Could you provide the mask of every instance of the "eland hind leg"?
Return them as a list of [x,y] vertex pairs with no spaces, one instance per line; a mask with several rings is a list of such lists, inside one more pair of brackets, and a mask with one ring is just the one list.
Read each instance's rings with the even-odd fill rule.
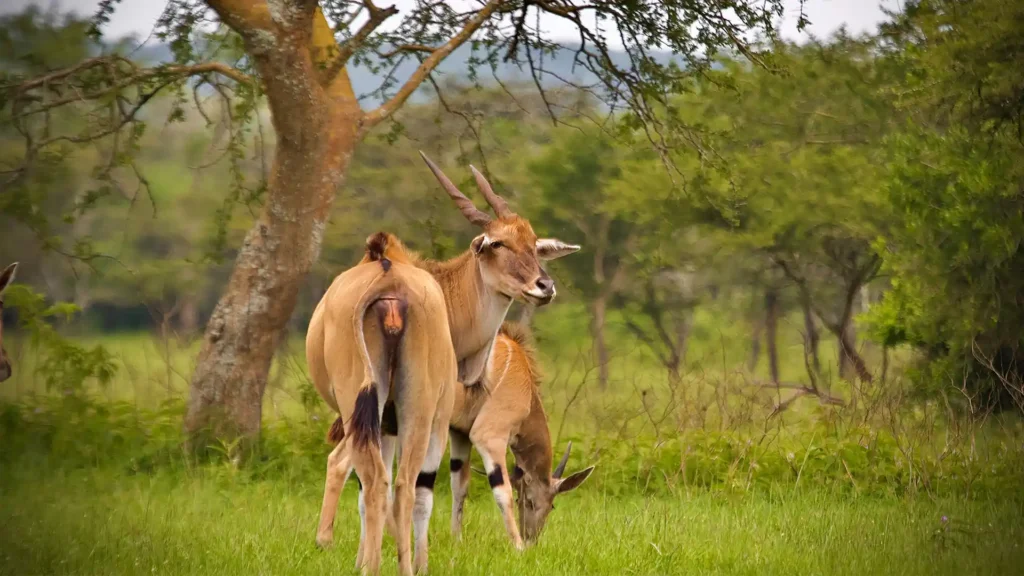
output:
[[428,561],[428,538],[429,524],[433,508],[434,486],[438,469],[441,463],[447,441],[447,419],[441,415],[435,419],[433,428],[431,432],[427,452],[421,470],[416,479],[415,500],[413,522],[415,545],[414,565],[417,573],[426,573]]
[[351,469],[351,464],[349,456],[347,439],[342,439],[330,453],[327,466],[325,488],[316,540],[317,545],[323,548],[329,547],[333,540],[333,529],[339,498]]
[[468,493],[470,478],[470,467],[469,463],[471,454],[472,444],[468,436],[458,430],[450,430],[450,461],[452,504],[451,523],[450,528],[453,535],[457,540],[461,540],[461,534],[464,504]]
[[386,470],[379,447],[371,443],[361,446],[353,445],[351,460],[361,485],[360,498],[360,511],[363,519],[362,536],[357,557],[357,564],[365,574],[375,574],[379,573],[384,525],[387,512],[387,500],[388,486]]
[[403,420],[400,435],[401,446],[398,469],[395,478],[394,515],[397,536],[396,541],[400,574],[407,576],[413,574],[410,543],[412,527],[412,515],[415,503],[414,497],[416,484],[429,447],[430,414],[415,414],[415,407],[411,412],[409,420],[404,420],[403,409],[399,407],[400,416]]

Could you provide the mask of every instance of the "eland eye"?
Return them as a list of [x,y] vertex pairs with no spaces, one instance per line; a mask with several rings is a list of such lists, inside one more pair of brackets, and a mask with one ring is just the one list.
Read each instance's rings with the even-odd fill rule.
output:
[[492,249],[496,249],[504,247],[503,243],[499,241],[493,241],[489,244]]

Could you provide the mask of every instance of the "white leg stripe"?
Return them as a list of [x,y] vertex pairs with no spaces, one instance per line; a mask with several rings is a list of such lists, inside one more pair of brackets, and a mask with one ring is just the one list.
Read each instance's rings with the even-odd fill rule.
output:
[[413,519],[415,539],[418,547],[421,543],[426,543],[428,531],[429,521],[432,513],[433,501],[433,491],[425,488],[417,488],[416,492]]

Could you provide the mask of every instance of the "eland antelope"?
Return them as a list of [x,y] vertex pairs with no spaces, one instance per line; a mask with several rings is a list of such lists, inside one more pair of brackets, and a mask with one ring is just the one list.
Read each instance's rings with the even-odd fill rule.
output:
[[[482,457],[489,482],[509,536],[515,546],[520,549],[527,543],[536,541],[553,506],[554,497],[580,486],[594,470],[593,466],[563,478],[571,447],[570,442],[558,466],[552,472],[553,454],[550,432],[539,392],[540,375],[530,334],[523,325],[505,322],[495,344],[484,389],[456,387],[450,429],[450,457],[452,496],[451,530],[457,537],[461,535],[462,515],[470,478],[469,460],[471,447],[475,447]],[[518,495],[517,505],[522,532],[518,531],[512,509],[513,486]],[[509,446],[512,450],[516,463],[510,476],[506,466],[506,451]]]
[[[493,218],[475,207],[422,151],[422,158],[465,217],[484,231],[470,242],[470,249],[445,263],[423,259],[405,249],[396,237],[382,233],[375,235],[378,244],[369,247],[360,266],[374,261],[407,262],[429,273],[441,288],[446,309],[447,324],[458,365],[458,379],[467,386],[478,384],[483,379],[495,337],[513,300],[518,299],[536,305],[545,305],[555,297],[554,282],[540,266],[540,261],[554,259],[577,251],[580,247],[554,239],[538,239],[529,222],[511,211],[504,200],[495,193],[483,175],[471,167],[478,187],[497,217]],[[329,441],[337,444],[328,461],[328,477],[316,542],[325,546],[332,540],[333,526],[339,492],[354,463],[347,453],[343,424],[349,415],[341,411],[328,436]],[[445,446],[432,438],[423,467],[416,479],[415,533],[417,570],[426,566],[427,528],[432,508],[434,480]],[[307,337],[307,358],[314,383],[321,396],[338,412],[333,392],[338,385],[323,366],[324,358],[335,353],[324,339],[322,301],[314,314]],[[386,397],[381,412],[383,436],[380,445],[383,460],[390,463],[395,452],[399,423],[405,421],[392,400]],[[366,564],[363,551],[372,548],[379,551],[379,545],[364,547],[369,524],[362,489],[360,493],[361,541],[357,564]],[[395,482],[396,504],[401,477]],[[402,429],[401,439],[413,433]],[[400,538],[400,554],[407,541]],[[395,530],[394,523],[388,522],[389,530]],[[390,480],[390,464],[385,473]],[[343,385],[352,386],[348,379]]]
[[485,177],[470,165],[478,188],[497,216],[493,218],[478,209],[424,153],[419,153],[442,186],[469,222],[481,228],[482,232],[471,241],[469,250],[449,261],[441,262],[420,259],[416,265],[429,271],[440,284],[444,292],[454,348],[459,361],[459,379],[466,386],[478,384],[484,374],[494,340],[513,300],[537,306],[549,304],[556,294],[554,281],[541,266],[541,261],[553,260],[578,251],[581,247],[551,238],[538,238],[529,222],[510,210],[505,200],[495,193]]
[[3,307],[3,301],[2,297],[3,293],[8,286],[14,279],[18,263],[14,262],[7,267],[0,274],[0,383],[10,378],[13,372],[11,364],[3,345],[3,321],[2,317]]
[[[353,467],[360,482],[359,505],[362,524],[357,566],[369,573],[378,573],[385,522],[396,537],[400,572],[405,576],[414,573],[409,549],[413,510],[430,512],[430,506],[417,491],[421,469],[436,469],[441,461],[456,383],[457,367],[441,288],[429,273],[415,266],[393,245],[384,256],[387,237],[378,233],[368,240],[366,258],[336,278],[313,313],[307,335],[306,350],[309,371],[320,395],[340,415],[329,435],[338,444],[329,456],[317,543],[324,546],[330,543],[339,495]],[[389,507],[390,459],[386,471],[381,450],[381,422],[386,404],[392,406],[390,413],[400,431],[401,452],[394,489],[393,514]],[[418,571],[426,567],[426,549],[417,549],[415,560]],[[420,538],[420,523],[417,519],[417,542]]]

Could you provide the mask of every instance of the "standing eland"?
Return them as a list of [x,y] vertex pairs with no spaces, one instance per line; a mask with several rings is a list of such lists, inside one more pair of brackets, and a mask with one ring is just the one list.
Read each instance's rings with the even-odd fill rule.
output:
[[[400,572],[405,576],[414,573],[409,551],[413,509],[421,510],[420,496],[413,491],[422,481],[421,469],[437,469],[444,451],[457,370],[441,288],[429,273],[414,266],[394,247],[384,256],[386,236],[378,233],[367,240],[367,255],[361,263],[336,277],[314,312],[307,335],[307,359],[312,378],[323,399],[340,415],[328,435],[337,445],[329,456],[324,496],[317,541],[322,547],[331,543],[337,500],[353,466],[360,482],[361,537],[356,563],[366,574],[379,572],[383,531],[387,521],[396,537]],[[391,416],[402,432],[400,440],[402,448],[394,491],[394,518],[388,509],[390,462],[386,471],[381,450],[381,425],[386,403],[392,405]],[[415,555],[416,570],[426,569],[426,548]]]

